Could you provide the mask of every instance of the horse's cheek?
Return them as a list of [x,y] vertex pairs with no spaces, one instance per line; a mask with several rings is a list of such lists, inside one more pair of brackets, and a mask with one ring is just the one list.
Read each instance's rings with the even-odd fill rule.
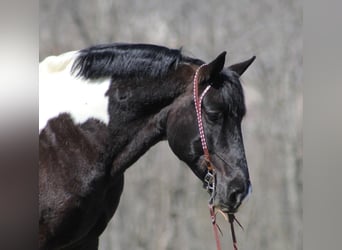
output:
[[189,127],[189,122],[185,115],[181,115],[177,113],[172,116],[168,121],[167,134],[167,139],[170,147],[175,154],[181,159],[185,161],[186,161],[187,156],[191,150],[191,146],[188,142],[192,141],[192,140],[194,136],[191,127]]

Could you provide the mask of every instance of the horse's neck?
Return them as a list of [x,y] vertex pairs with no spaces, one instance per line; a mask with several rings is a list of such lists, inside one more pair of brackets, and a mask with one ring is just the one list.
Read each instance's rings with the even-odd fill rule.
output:
[[166,118],[168,113],[169,107],[165,107],[165,108],[156,114],[149,117],[142,122],[138,122],[138,125],[130,123],[120,129],[116,130],[112,135],[110,139],[112,141],[111,150],[110,155],[111,153],[110,161],[109,161],[112,177],[118,173],[122,173],[130,166],[142,156],[149,148],[161,140],[165,139],[165,128]]
[[[143,93],[139,88],[129,88],[128,92],[120,94],[116,88],[111,90],[109,106],[111,116],[109,124],[109,130],[111,131],[110,142],[110,150],[107,163],[111,169],[112,175],[126,170],[131,165],[151,147],[158,142],[164,139],[166,135],[165,131],[168,112],[177,98],[186,92],[191,79],[183,78],[181,76],[185,77],[184,70],[189,70],[189,68],[180,68],[181,74],[174,74],[178,77],[170,77],[166,82],[148,82],[149,86],[153,90],[147,90]],[[127,102],[120,102],[120,96],[127,96],[131,96],[131,101]]]

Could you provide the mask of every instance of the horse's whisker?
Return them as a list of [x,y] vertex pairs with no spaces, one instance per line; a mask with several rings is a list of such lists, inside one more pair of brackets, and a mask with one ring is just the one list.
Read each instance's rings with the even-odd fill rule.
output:
[[244,231],[244,228],[241,223],[237,220],[235,216],[234,215],[234,219],[243,231]]
[[220,209],[216,209],[219,211],[217,212],[221,212],[219,213],[223,216],[226,221],[228,221],[228,217],[227,217],[226,213],[225,213]]
[[216,227],[217,227],[221,235],[222,237],[223,235],[222,231],[220,227],[216,222]]

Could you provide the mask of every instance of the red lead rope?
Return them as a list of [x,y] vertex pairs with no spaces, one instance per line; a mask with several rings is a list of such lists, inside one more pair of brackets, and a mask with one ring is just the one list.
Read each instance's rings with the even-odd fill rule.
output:
[[[199,129],[201,142],[208,171],[214,173],[215,170],[212,164],[211,164],[209,152],[206,141],[203,124],[202,117],[201,105],[204,97],[207,93],[211,86],[209,85],[205,88],[200,97],[198,87],[200,81],[199,80],[201,69],[207,67],[207,65],[203,64],[196,70],[194,78],[193,87],[193,94],[196,112],[198,127]],[[214,235],[216,243],[217,250],[221,250],[221,246],[219,236],[219,228],[216,222],[216,216],[215,209],[212,203],[213,201],[213,196],[215,192],[215,179],[213,185],[212,196],[209,203],[209,208],[211,220],[213,227]],[[234,219],[241,226],[239,222],[235,218],[234,214],[228,214],[231,230],[233,242],[234,250],[238,250],[237,245],[234,228]],[[215,178],[215,174],[212,174],[213,178]]]
[[209,209],[212,223],[214,235],[216,243],[217,250],[221,250],[221,248],[219,236],[218,227],[216,223],[216,215],[214,209],[214,208],[210,203],[209,205]]

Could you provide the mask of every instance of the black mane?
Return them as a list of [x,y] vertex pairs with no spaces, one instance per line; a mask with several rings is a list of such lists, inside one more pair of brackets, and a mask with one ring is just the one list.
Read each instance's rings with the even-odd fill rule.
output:
[[164,47],[155,45],[143,44],[127,44],[116,43],[112,44],[100,45],[90,47],[79,51],[79,53],[72,67],[72,73],[75,73],[79,77],[83,77],[87,79],[95,79],[103,77],[122,78],[140,78],[147,77],[151,78],[162,77],[171,69],[176,69],[180,62],[190,62],[198,64],[202,64],[203,62],[199,60],[190,58],[182,55],[181,49],[171,49]]

